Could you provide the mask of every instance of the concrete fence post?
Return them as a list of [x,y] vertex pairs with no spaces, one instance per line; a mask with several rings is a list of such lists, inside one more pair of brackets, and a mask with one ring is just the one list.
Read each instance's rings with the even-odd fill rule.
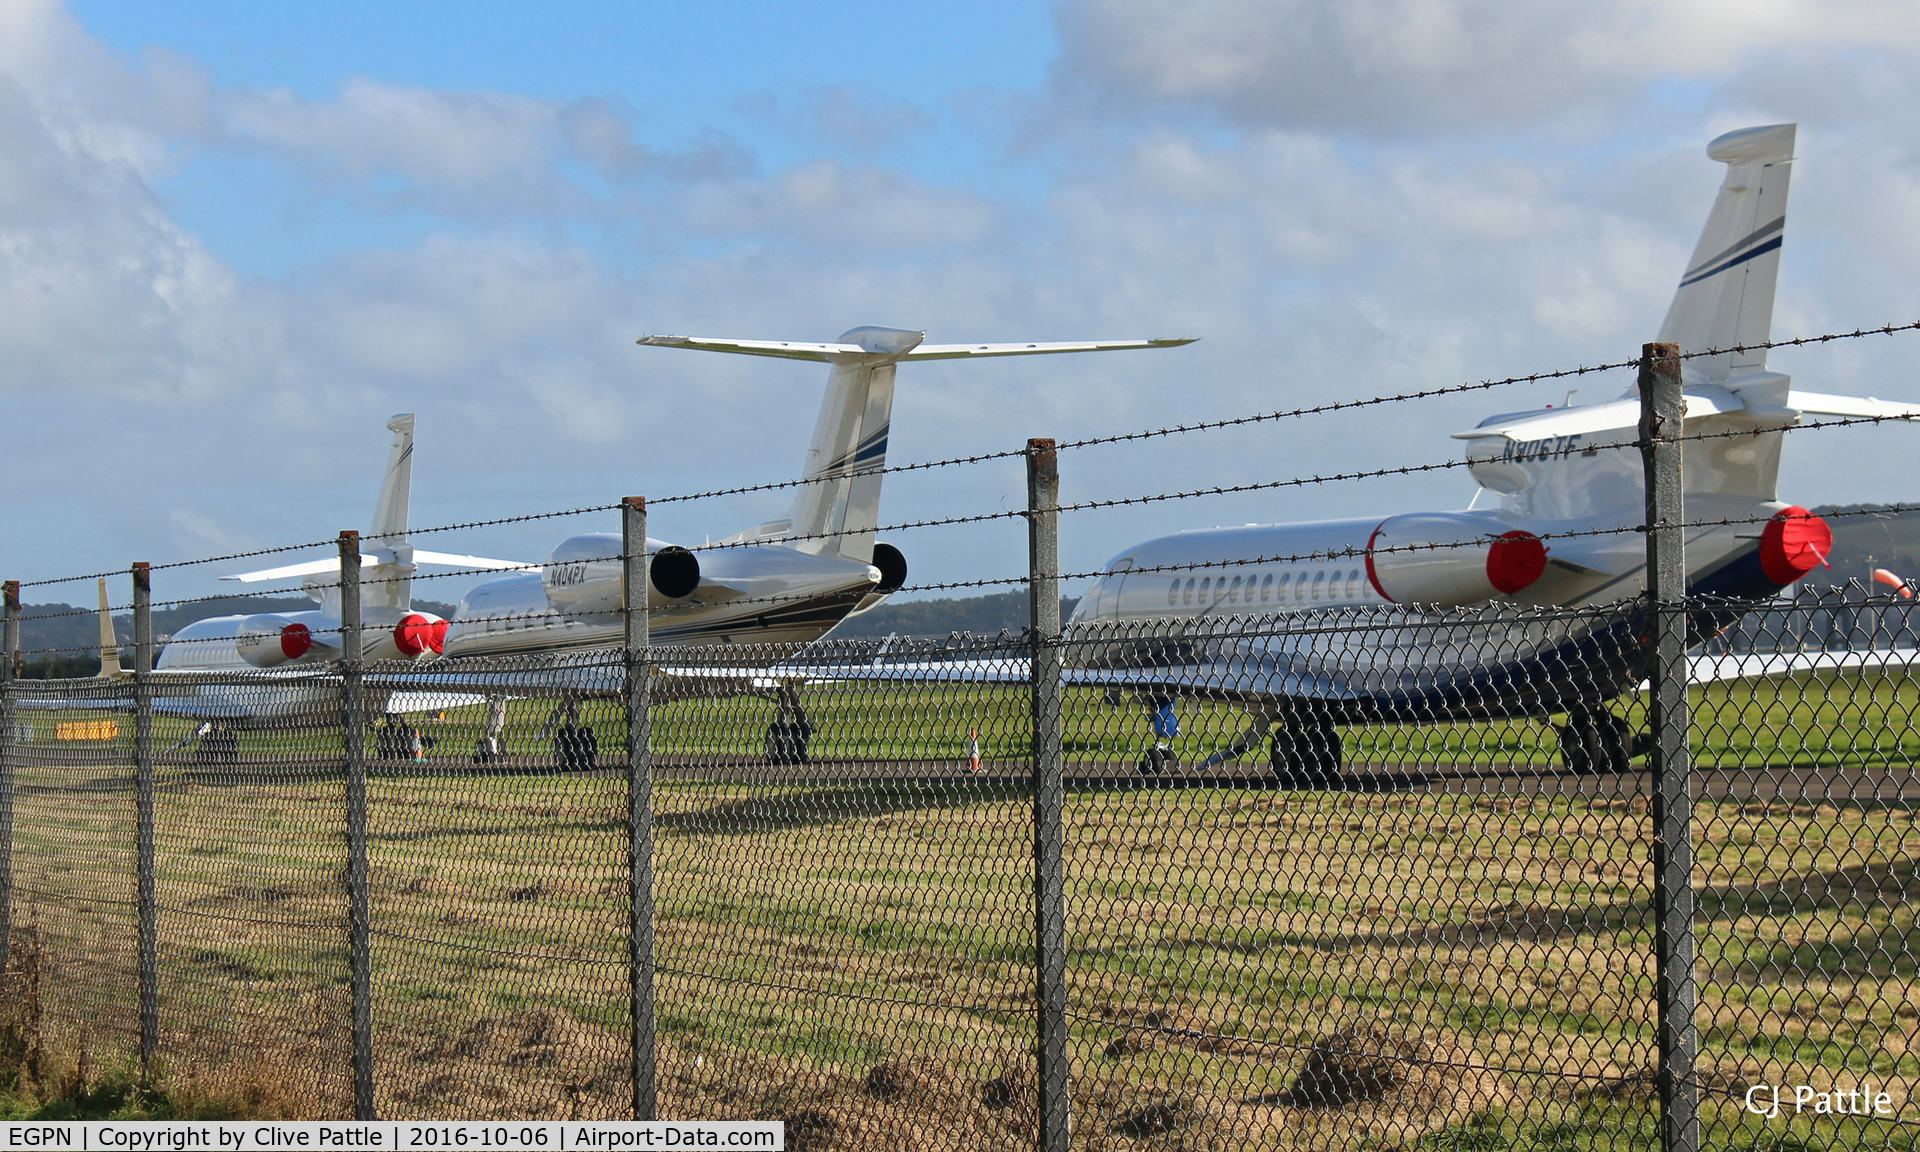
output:
[[1062,744],[1062,661],[1057,527],[1058,473],[1054,439],[1029,439],[1026,446],[1030,579],[1030,658],[1034,817],[1034,933],[1037,1016],[1039,1147],[1043,1152],[1067,1152],[1071,1129],[1067,1041],[1066,938],[1064,878],[1064,768]]
[[657,1120],[654,891],[650,729],[650,640],[648,614],[648,557],[646,551],[646,509],[644,497],[627,497],[623,502],[623,604],[625,608],[625,656],[627,741],[628,847],[630,917],[629,985],[630,991],[632,1114],[635,1120]]
[[343,765],[346,787],[348,868],[347,872],[353,1080],[356,1120],[375,1120],[372,1041],[367,772],[364,705],[360,538],[358,532],[349,530],[339,534],[341,641],[341,688]]
[[1699,1096],[1695,1070],[1698,1041],[1695,1014],[1697,1000],[1689,746],[1687,574],[1684,555],[1683,442],[1685,406],[1678,344],[1652,342],[1643,346],[1639,372],[1641,415],[1639,428],[1645,477],[1648,591],[1652,646],[1649,704],[1653,741],[1651,752],[1653,851],[1656,915],[1656,983],[1662,1152],[1696,1152],[1699,1147]]
[[20,656],[20,587],[18,581],[6,581],[4,585],[4,614],[0,629],[0,983],[4,982],[10,959],[12,900],[12,878],[13,812],[18,731],[14,687]]
[[155,771],[152,734],[152,707],[153,635],[151,613],[151,576],[149,563],[141,562],[131,565],[134,653],[132,688],[134,711],[134,752],[136,776],[136,861],[138,920],[139,1016],[139,1051],[142,1077],[150,1079],[158,1042],[159,1012],[157,941],[157,900],[155,847]]

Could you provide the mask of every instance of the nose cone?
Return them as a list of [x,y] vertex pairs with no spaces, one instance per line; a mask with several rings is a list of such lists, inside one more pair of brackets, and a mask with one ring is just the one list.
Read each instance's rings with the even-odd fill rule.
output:
[[912,350],[924,340],[925,331],[912,331],[873,326],[864,326],[849,330],[840,337],[839,343],[854,344],[869,353],[888,355],[899,355]]

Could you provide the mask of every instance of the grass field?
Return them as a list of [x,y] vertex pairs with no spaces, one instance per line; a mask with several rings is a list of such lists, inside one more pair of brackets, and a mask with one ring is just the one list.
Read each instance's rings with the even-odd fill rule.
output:
[[[1625,779],[1592,795],[1335,794],[1233,789],[1076,789],[1066,808],[1072,1043],[1080,1147],[1644,1148],[1655,1119],[1644,1072],[1653,1062],[1652,886],[1647,808]],[[656,752],[736,758],[708,779],[656,785],[662,1108],[676,1115],[782,1116],[818,1147],[1012,1146],[1031,1119],[1030,802],[1015,783],[990,779],[795,782],[753,762],[773,705],[752,698],[677,702],[655,714]],[[378,1081],[384,1116],[618,1115],[625,1102],[626,1027],[625,784],[615,775],[473,775],[463,769],[482,717],[468,709],[431,724],[436,758],[370,784]],[[1910,803],[1833,795],[1767,802],[1732,795],[1697,807],[1702,1063],[1709,1089],[1709,1148],[1914,1147],[1920,1028],[1915,1019],[1920,843]],[[175,1075],[213,1080],[268,1069],[289,1087],[261,1104],[299,1114],[344,1111],[349,1095],[341,779],[273,757],[328,755],[318,733],[242,733],[240,769],[165,766],[156,807],[164,1052]],[[44,943],[49,1030],[65,1043],[123,1055],[133,1031],[132,799],[121,745],[83,756],[42,738],[22,749],[15,819],[16,919]],[[1920,694],[1901,676],[1828,673],[1695,689],[1696,757],[1703,765],[1862,768],[1906,780],[1920,749],[1910,718]],[[808,693],[816,756],[952,764],[973,728],[989,759],[1018,759],[1026,739],[1026,697],[1013,689],[824,685]],[[1549,724],[1518,722],[1349,730],[1346,755],[1355,765],[1546,766],[1556,758]],[[1850,1086],[1866,1079],[1890,1093],[1905,1124],[1744,1116],[1736,1097],[1751,1082]],[[1140,714],[1069,694],[1069,760],[1127,763],[1144,744]],[[1334,1107],[1302,1090],[1345,1038],[1392,1087],[1377,1099]],[[1179,754],[1197,761],[1242,727],[1230,708],[1189,708]],[[550,705],[521,700],[510,715],[509,752],[534,757]],[[591,701],[582,712],[609,755],[620,746],[620,716]]]

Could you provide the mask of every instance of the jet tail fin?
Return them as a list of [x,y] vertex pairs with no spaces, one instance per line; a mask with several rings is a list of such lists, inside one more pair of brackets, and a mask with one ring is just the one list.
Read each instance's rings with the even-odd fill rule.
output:
[[791,538],[799,551],[872,563],[896,369],[901,361],[1101,351],[1178,346],[1193,342],[1192,338],[1090,342],[921,346],[925,332],[868,326],[848,330],[835,343],[817,344],[662,336],[643,337],[640,344],[827,362],[833,365],[801,477],[803,481],[786,520],[770,522],[732,539],[755,539],[769,542]]
[[1722,135],[1708,144],[1708,156],[1729,165],[1718,197],[1675,294],[1657,339],[1679,344],[1684,354],[1719,349],[1730,351],[1685,360],[1684,375],[1689,383],[1719,383],[1739,375],[1766,370],[1766,349],[1751,347],[1769,340],[1796,129],[1793,123],[1747,128]]
[[382,483],[376,502],[369,537],[369,541],[386,542],[404,541],[408,530],[411,467],[414,443],[414,413],[402,413],[392,417],[385,426],[394,434]]
[[100,644],[99,655],[100,663],[99,678],[112,678],[121,676],[123,672],[120,661],[119,644],[114,626],[106,580],[101,578],[98,582],[98,596],[99,600],[98,619]]

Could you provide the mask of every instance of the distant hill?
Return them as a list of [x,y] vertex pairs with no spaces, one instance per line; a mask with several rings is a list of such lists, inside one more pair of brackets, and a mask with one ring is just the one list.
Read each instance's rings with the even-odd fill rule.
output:
[[[976,635],[994,635],[1004,629],[1018,633],[1029,621],[1028,593],[1021,590],[975,597],[930,599],[884,603],[858,616],[846,620],[831,633],[832,638],[883,637],[889,635],[943,638],[955,632],[970,632]],[[1079,598],[1061,598],[1061,619],[1069,617]]]
[[[51,603],[23,605],[21,647],[27,655],[22,674],[29,677],[92,675],[98,668],[99,627],[96,607]],[[256,597],[234,596],[157,609],[152,613],[156,639],[164,643],[165,637],[195,621],[211,617],[257,613],[308,611],[316,605],[307,597]],[[114,618],[116,636],[123,646],[123,664],[130,666],[132,656],[125,648],[133,642],[131,613],[119,613]],[[417,609],[450,618],[457,606],[418,598],[414,603]]]

